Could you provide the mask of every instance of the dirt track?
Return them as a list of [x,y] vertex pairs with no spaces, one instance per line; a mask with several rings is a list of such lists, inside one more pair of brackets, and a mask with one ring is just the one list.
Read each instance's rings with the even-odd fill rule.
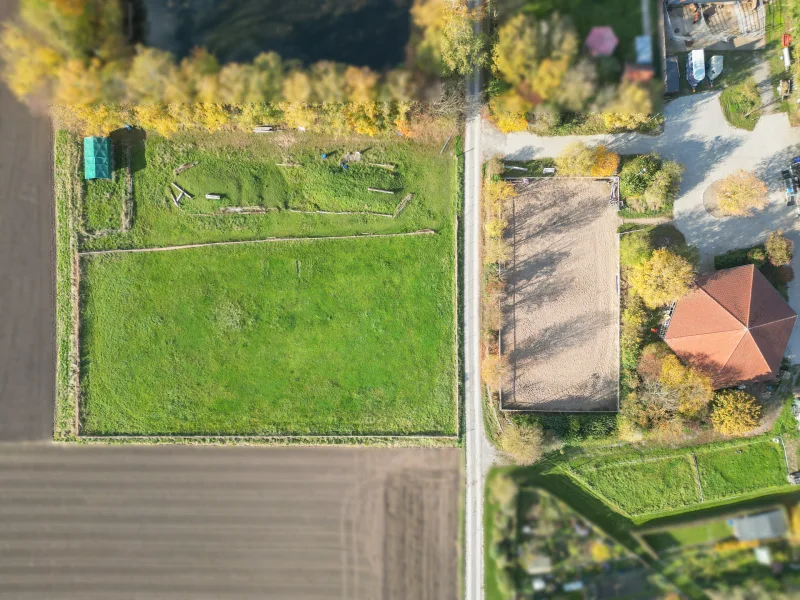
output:
[[505,304],[503,346],[510,359],[511,373],[504,385],[503,406],[511,409],[549,411],[612,411],[617,409],[618,361],[617,353],[618,311],[617,279],[618,267],[617,213],[608,203],[609,188],[607,183],[583,179],[540,179],[521,187],[515,205],[512,230],[515,257],[507,277],[508,291]]
[[[0,202],[0,441],[48,439],[52,437],[55,376],[54,305],[54,221],[51,176],[51,132],[49,122],[44,118],[31,116],[27,109],[18,103],[4,86],[0,85],[0,181],[2,185],[2,198]],[[0,20],[7,18],[16,8],[16,1],[0,0]]]
[[458,592],[458,508],[462,492],[459,478],[460,450],[454,449],[264,448],[89,446],[27,446],[0,446],[0,598],[97,599],[265,599],[455,599]]

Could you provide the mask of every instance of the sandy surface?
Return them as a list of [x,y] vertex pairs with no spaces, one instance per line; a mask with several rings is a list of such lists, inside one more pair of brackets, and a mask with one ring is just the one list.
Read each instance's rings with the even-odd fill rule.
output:
[[[3,198],[0,202],[0,441],[21,440],[42,440],[52,438],[55,383],[55,297],[54,274],[54,209],[52,200],[51,153],[52,146],[50,125],[46,118],[32,116],[27,109],[16,101],[9,90],[0,84],[0,181],[3,187]],[[9,18],[16,10],[16,2],[3,0],[0,4],[0,19]]]
[[504,409],[552,411],[608,411],[617,409],[618,385],[618,297],[617,290],[618,258],[617,211],[608,204],[609,188],[607,183],[578,179],[541,179],[521,188],[515,203],[512,231],[514,248],[514,260],[507,277],[503,346],[510,359],[510,375],[504,383]]
[[27,599],[222,599],[455,599],[458,594],[458,510],[463,493],[459,476],[460,449],[275,448],[7,445],[0,448],[0,598]]

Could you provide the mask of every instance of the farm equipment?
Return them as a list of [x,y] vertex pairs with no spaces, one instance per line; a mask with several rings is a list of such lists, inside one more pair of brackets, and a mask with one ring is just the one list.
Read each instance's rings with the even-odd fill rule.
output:
[[705,57],[704,50],[700,49],[698,50],[693,50],[687,55],[686,66],[686,77],[694,93],[696,90],[697,85],[706,77],[705,66]]

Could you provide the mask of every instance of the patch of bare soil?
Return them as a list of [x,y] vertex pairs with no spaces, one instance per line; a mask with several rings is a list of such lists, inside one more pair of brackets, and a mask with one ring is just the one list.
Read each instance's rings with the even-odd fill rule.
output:
[[456,599],[458,595],[460,472],[460,449],[289,448],[5,445],[0,451],[0,478],[4,483],[0,502],[0,558],[4,566],[0,596],[9,598],[88,599],[141,597],[202,600],[279,598],[283,600],[356,599]]
[[515,203],[511,230],[514,258],[507,277],[503,340],[504,351],[510,358],[510,375],[504,383],[504,409],[555,411],[614,411],[618,404],[618,238],[616,231],[619,219],[615,208],[609,205],[609,187],[605,181],[553,178],[536,180],[520,187]]

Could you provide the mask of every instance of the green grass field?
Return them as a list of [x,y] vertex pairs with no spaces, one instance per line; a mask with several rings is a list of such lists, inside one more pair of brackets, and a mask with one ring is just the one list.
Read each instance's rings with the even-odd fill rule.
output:
[[[232,132],[219,132],[214,134],[181,133],[168,140],[149,133],[140,155],[133,156],[134,216],[131,231],[82,241],[82,250],[168,246],[193,243],[285,237],[303,237],[402,232],[428,228],[438,230],[453,222],[454,162],[451,155],[440,155],[440,144],[428,146],[408,140],[354,138],[335,142],[323,136],[288,134],[279,145],[275,137]],[[241,205],[308,210],[393,212],[408,192],[414,196],[396,219],[367,215],[334,215],[300,214],[279,210],[260,215],[235,215],[201,216],[195,214],[213,212],[223,206]],[[354,163],[346,172],[338,166],[341,152],[362,151],[362,163],[371,162],[395,165],[396,171]],[[195,197],[185,200],[182,208],[176,208],[169,196],[170,182],[176,182]],[[175,176],[175,168],[193,161],[199,164]],[[366,192],[367,187],[395,190],[395,195]],[[221,201],[205,200],[205,193],[223,194]],[[323,150],[335,154],[325,162],[319,157]],[[303,168],[275,166],[279,163],[303,164]]]
[[81,410],[83,434],[456,434],[454,319],[454,263],[452,234],[422,237],[275,243],[101,256],[84,258],[81,285]]
[[761,489],[786,485],[786,468],[782,450],[779,444],[767,441],[736,448],[728,448],[696,455],[701,482],[705,499],[709,500],[720,499]]
[[658,552],[664,551],[683,546],[688,546],[715,543],[732,537],[732,527],[724,520],[718,520],[699,524],[673,528],[669,530],[651,533],[643,536],[650,546]]
[[[376,148],[366,152],[361,161],[348,164],[346,170],[340,164],[341,152],[322,160],[321,153],[306,149],[294,153],[288,164],[300,166],[277,166],[274,161],[252,156],[245,150],[230,151],[221,156],[208,152],[197,151],[187,152],[184,158],[185,162],[199,162],[196,166],[180,173],[176,178],[179,185],[195,197],[185,202],[186,209],[202,212],[219,208],[204,199],[206,193],[222,194],[219,206],[263,206],[268,207],[349,212],[363,211],[393,214],[404,193],[403,169],[370,165],[369,162],[392,166],[397,154]],[[367,191],[369,187],[396,192],[392,195]]]
[[114,144],[114,171],[112,180],[96,180],[84,181],[83,214],[83,227],[88,232],[93,232],[114,229],[120,229],[123,204],[126,197],[126,158],[121,144]]
[[617,505],[629,514],[634,515],[688,506],[700,501],[691,465],[687,456],[679,456],[672,458],[597,468],[586,468],[578,471],[579,476],[595,491]]

